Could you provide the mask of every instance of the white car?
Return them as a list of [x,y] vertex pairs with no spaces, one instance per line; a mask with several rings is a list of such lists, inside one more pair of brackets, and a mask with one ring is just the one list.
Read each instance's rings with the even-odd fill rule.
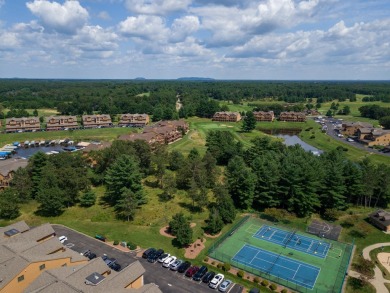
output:
[[169,253],[165,253],[163,254],[158,258],[158,262],[163,263],[166,259],[170,257],[170,254]]
[[60,242],[63,243],[68,240],[66,236],[60,236],[59,239]]
[[224,279],[224,275],[222,274],[218,274],[210,281],[209,286],[210,288],[215,289],[222,283]]
[[177,271],[178,267],[183,263],[183,261],[179,259],[178,259],[170,265],[170,269],[174,271]]
[[172,256],[168,258],[163,262],[163,267],[169,268],[171,264],[172,264],[176,261],[177,257],[173,256]]

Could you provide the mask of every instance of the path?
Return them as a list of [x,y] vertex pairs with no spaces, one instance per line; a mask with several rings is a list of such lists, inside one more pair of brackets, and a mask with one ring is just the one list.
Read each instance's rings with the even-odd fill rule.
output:
[[[374,271],[375,274],[373,279],[368,280],[375,288],[377,293],[388,292],[389,292],[384,284],[385,283],[390,283],[390,280],[384,279],[382,273],[378,266],[375,266]],[[386,242],[388,243],[379,243],[368,246],[363,249],[363,257],[366,259],[371,260],[370,253],[371,250],[385,246],[390,246],[390,242]],[[353,277],[358,278],[360,277],[360,273],[350,270],[348,274]]]

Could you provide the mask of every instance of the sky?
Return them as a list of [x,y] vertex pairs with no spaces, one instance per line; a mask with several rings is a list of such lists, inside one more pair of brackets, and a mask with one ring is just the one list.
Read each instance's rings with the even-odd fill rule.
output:
[[77,0],[0,0],[0,78],[59,78],[82,79],[131,79],[139,77],[150,79],[173,79],[181,77],[208,77],[218,79],[283,80],[390,80],[390,0]]

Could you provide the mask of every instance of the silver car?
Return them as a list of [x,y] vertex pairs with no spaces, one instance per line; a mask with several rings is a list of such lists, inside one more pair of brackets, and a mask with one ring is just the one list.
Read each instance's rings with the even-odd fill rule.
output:
[[227,290],[232,283],[232,281],[230,280],[224,280],[219,287],[219,291],[222,292],[228,291]]
[[183,263],[183,261],[179,259],[177,260],[170,265],[170,270],[175,271],[177,271],[179,266]]

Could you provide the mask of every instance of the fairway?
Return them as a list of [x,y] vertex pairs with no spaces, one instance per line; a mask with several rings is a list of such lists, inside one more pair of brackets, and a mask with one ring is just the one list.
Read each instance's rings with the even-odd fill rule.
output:
[[292,289],[299,292],[308,292],[312,290],[319,293],[326,292],[340,292],[349,263],[352,252],[353,246],[348,244],[321,238],[299,231],[273,224],[257,218],[247,217],[220,238],[209,251],[209,256],[224,263],[229,263],[233,266]]

